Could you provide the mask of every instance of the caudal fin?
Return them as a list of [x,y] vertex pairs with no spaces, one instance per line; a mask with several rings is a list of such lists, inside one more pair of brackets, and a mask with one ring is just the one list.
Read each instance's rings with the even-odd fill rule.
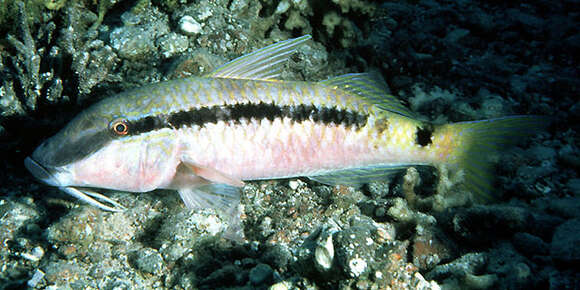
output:
[[464,171],[464,177],[466,189],[475,194],[476,197],[484,201],[489,201],[499,196],[499,192],[493,186],[493,182],[495,175],[493,173],[493,164],[490,159],[503,151],[507,150],[512,146],[526,137],[533,135],[546,128],[550,122],[549,118],[544,116],[522,115],[475,121],[463,122],[455,123],[443,126],[449,131],[454,133],[459,139],[455,144],[453,151],[448,159],[449,163]]

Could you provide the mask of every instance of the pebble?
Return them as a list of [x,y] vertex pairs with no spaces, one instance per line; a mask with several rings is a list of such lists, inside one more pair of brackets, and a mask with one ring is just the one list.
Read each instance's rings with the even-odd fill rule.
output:
[[444,235],[443,232],[439,231],[434,227],[427,227],[420,233],[418,232],[412,243],[412,258],[413,264],[423,271],[431,269],[437,265],[443,260],[448,260],[454,257],[453,252],[454,244],[453,246],[451,240]]
[[33,288],[43,279],[45,275],[44,272],[38,269],[36,269],[32,277],[32,278],[27,281],[27,286]]
[[113,29],[109,35],[110,41],[110,45],[118,54],[122,58],[137,61],[146,61],[148,57],[154,54],[157,49],[155,45],[156,39],[170,31],[168,17],[154,8],[146,13],[142,14],[125,13],[122,20],[124,25]]
[[269,287],[269,290],[286,290],[291,289],[291,283],[287,281],[284,281],[277,283]]
[[259,285],[267,283],[272,279],[273,272],[272,268],[268,265],[266,264],[260,263],[250,270],[249,275],[250,282],[254,285]]
[[288,182],[289,187],[293,190],[295,190],[301,185],[300,181],[296,180],[292,180]]
[[275,13],[278,14],[282,14],[287,12],[291,5],[288,1],[280,1],[276,9]]
[[575,179],[571,179],[565,184],[575,197],[580,197],[580,178],[573,178]]
[[154,249],[146,248],[138,252],[137,257],[135,261],[135,265],[136,265],[138,269],[144,272],[152,274],[159,274],[164,267],[164,262],[162,257],[160,253]]
[[548,245],[540,238],[531,234],[523,232],[519,232],[513,235],[512,242],[515,248],[521,253],[529,257],[537,255],[547,255],[549,251]]
[[113,30],[110,35],[111,47],[123,58],[134,60],[139,60],[153,53],[155,49],[154,42],[155,34],[150,31],[144,31],[140,26],[124,26]]
[[567,219],[574,218],[580,218],[580,197],[566,197],[558,199],[552,199],[548,200],[546,205],[548,212],[553,214]]
[[333,239],[330,233],[325,239],[321,237],[321,240],[319,240],[319,243],[315,250],[315,259],[317,266],[324,270],[329,270],[332,266],[334,259],[334,250]]
[[193,17],[187,15],[182,17],[179,21],[179,28],[180,30],[183,34],[191,36],[196,35],[202,32],[202,25],[196,21]]
[[552,257],[558,262],[565,264],[580,263],[580,234],[580,218],[579,218],[569,220],[558,227],[556,229],[552,239],[550,252]]
[[44,250],[42,247],[38,246],[34,248],[33,248],[31,252],[29,253],[22,253],[21,256],[26,259],[35,262],[41,260],[44,255]]
[[350,260],[348,264],[349,268],[349,274],[353,277],[357,277],[359,276],[365,271],[367,267],[367,262],[360,258],[353,258],[355,259]]
[[185,36],[172,32],[168,34],[161,36],[156,42],[157,46],[159,47],[160,51],[165,58],[168,58],[186,51],[189,45],[188,38]]

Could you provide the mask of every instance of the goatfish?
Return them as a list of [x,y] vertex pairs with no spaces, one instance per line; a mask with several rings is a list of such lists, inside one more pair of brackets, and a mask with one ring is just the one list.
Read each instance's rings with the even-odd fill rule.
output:
[[385,178],[410,166],[444,166],[463,170],[467,189],[484,200],[493,198],[496,193],[492,186],[493,173],[488,157],[523,137],[534,133],[545,124],[545,119],[538,116],[523,115],[439,125],[421,121],[398,99],[388,94],[385,82],[371,74],[352,73],[317,82],[279,80],[279,75],[285,63],[298,47],[312,37],[307,35],[277,43],[240,57],[204,76],[179,79],[148,85],[104,99],[79,114],[54,136],[44,141],[25,161],[25,166],[38,179],[103,210],[120,211],[125,207],[98,191],[104,189],[132,192],[147,192],[157,189],[176,190],[188,208],[212,208],[229,211],[240,202],[240,189],[248,181],[255,180],[306,177],[324,184],[356,186]]

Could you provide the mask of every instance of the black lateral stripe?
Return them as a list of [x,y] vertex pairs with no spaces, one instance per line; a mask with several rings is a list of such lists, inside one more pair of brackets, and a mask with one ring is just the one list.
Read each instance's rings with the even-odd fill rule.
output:
[[288,105],[280,106],[270,103],[249,103],[196,108],[188,111],[181,111],[166,115],[148,116],[128,123],[129,127],[129,131],[128,135],[136,135],[164,128],[179,128],[196,125],[201,127],[208,123],[216,123],[219,121],[233,121],[239,124],[242,119],[248,120],[253,119],[267,119],[271,121],[277,118],[283,118],[287,117],[296,122],[301,122],[309,120],[326,124],[342,124],[348,127],[354,127],[358,129],[364,126],[368,120],[368,115],[353,111],[342,109],[335,107],[317,107],[314,105],[306,105],[302,104],[293,106]]
[[159,116],[147,116],[136,121],[129,123],[129,135],[136,135],[148,132],[153,130],[167,127],[167,123],[163,117]]

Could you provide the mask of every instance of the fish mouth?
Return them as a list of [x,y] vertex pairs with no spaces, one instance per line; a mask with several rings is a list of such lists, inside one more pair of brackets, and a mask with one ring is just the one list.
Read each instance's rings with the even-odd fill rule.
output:
[[25,166],[31,173],[34,177],[49,185],[59,187],[60,183],[55,177],[53,171],[43,166],[39,163],[30,157],[27,157],[24,161]]

